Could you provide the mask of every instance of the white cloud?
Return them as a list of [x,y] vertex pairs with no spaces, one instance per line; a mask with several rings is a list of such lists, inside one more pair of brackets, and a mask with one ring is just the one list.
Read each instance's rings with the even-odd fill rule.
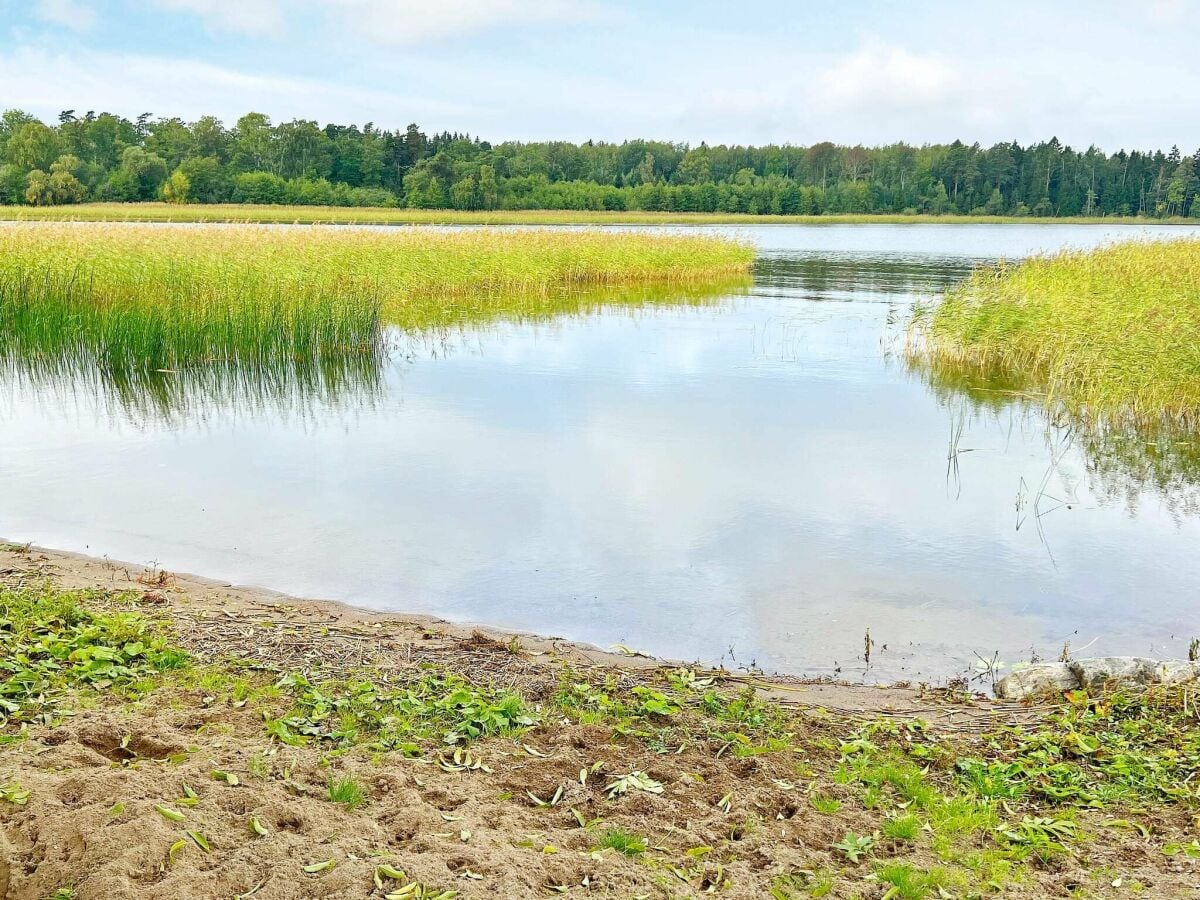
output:
[[937,56],[912,53],[903,48],[870,41],[858,50],[836,61],[819,76],[817,97],[830,107],[866,107],[885,106],[910,108],[948,102],[954,97],[964,80],[951,64]]
[[497,27],[557,23],[574,24],[593,21],[604,14],[601,8],[583,0],[438,0],[329,0],[334,18],[363,38],[382,43],[409,44],[455,38]]
[[34,9],[36,16],[43,21],[64,26],[73,30],[84,31],[91,29],[95,25],[97,17],[95,10],[85,3],[78,0],[37,0]]
[[[282,37],[289,23],[323,21],[327,27],[351,33],[358,37],[375,43],[408,45],[456,38],[499,27],[557,23],[567,24],[593,21],[601,15],[601,8],[587,0],[375,0],[257,0],[151,0],[157,7],[169,11],[198,15],[210,30],[259,36]],[[69,3],[73,0],[50,0]]]
[[415,116],[422,121],[472,121],[478,109],[349,84],[300,77],[242,72],[207,63],[173,58],[89,51],[63,52],[37,47],[22,47],[7,55],[0,49],[0,84],[4,84],[7,101],[44,118],[53,118],[61,108],[107,111],[131,117],[145,111],[192,120],[211,113],[230,123],[247,111],[263,111],[277,120],[301,118],[341,122],[374,120],[382,127],[401,127]]
[[286,19],[283,0],[152,0],[157,6],[167,11],[190,13],[201,17],[207,27],[213,30],[261,36],[281,36],[285,29]]

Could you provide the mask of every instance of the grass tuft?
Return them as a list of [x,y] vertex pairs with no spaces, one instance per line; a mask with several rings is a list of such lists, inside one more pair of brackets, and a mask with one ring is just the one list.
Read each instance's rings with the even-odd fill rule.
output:
[[603,832],[598,845],[598,849],[611,849],[627,856],[638,856],[646,852],[648,845],[645,839],[620,828],[609,828]]
[[347,811],[352,811],[362,806],[366,801],[367,795],[365,787],[356,779],[352,776],[347,775],[335,779],[331,778],[328,783],[328,795],[331,802],[342,805]]

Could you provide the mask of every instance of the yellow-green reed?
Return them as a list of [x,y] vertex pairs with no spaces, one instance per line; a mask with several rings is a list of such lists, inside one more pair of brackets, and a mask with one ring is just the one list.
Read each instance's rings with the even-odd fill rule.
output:
[[1028,387],[1044,393],[1046,403],[1092,423],[1146,427],[1166,425],[1194,430],[1200,422],[1200,238],[1169,241],[1146,241],[1117,244],[1090,251],[1069,251],[979,270],[947,293],[937,306],[919,310],[913,319],[911,355],[927,365],[1020,377]]
[[168,366],[224,359],[262,359],[377,350],[380,320],[415,330],[505,315],[535,315],[578,303],[572,296],[610,289],[618,296],[632,287],[690,289],[746,273],[754,254],[751,247],[718,238],[589,231],[555,232],[541,230],[373,231],[327,227],[279,228],[244,226],[157,227],[148,225],[28,224],[0,227],[0,347],[25,354],[75,347],[111,366],[136,364]]

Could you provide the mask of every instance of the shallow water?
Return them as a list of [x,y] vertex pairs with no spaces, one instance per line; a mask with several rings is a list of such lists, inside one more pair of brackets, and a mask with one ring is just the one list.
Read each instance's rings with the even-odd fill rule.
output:
[[423,612],[728,665],[859,678],[866,630],[874,641],[868,679],[941,678],[972,668],[978,656],[1012,661],[1058,655],[1066,641],[1077,652],[1182,655],[1199,630],[1200,520],[1193,471],[1173,458],[1150,470],[1138,445],[1094,446],[999,395],[932,386],[898,354],[908,310],[983,261],[1131,236],[1170,237],[1185,230],[1111,226],[872,225],[705,228],[754,240],[761,253],[752,289],[707,303],[617,308],[540,323],[503,323],[435,336],[392,335],[393,350],[381,371],[313,383],[202,380],[154,395],[135,383],[118,392],[94,379],[27,380],[0,373],[0,535],[386,610]]

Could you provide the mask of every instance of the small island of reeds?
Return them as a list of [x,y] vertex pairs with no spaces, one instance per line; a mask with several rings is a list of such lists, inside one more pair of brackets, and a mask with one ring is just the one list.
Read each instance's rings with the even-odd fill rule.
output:
[[158,226],[73,224],[0,227],[0,354],[10,357],[85,355],[112,369],[135,364],[162,368],[235,359],[239,362],[375,351],[381,322],[416,330],[558,308],[564,297],[611,289],[619,297],[636,285],[650,292],[673,287],[685,292],[744,276],[755,254],[750,246],[712,237],[618,232],[472,229],[459,231],[405,230],[374,231],[328,227],[274,228],[243,226],[162,227]]
[[921,363],[994,377],[1018,378],[1044,392],[1047,404],[1094,424],[1195,429],[1200,414],[1200,239],[1118,243],[1090,251],[1071,251],[980,269],[947,293],[939,305],[919,309],[914,317],[912,355]]

